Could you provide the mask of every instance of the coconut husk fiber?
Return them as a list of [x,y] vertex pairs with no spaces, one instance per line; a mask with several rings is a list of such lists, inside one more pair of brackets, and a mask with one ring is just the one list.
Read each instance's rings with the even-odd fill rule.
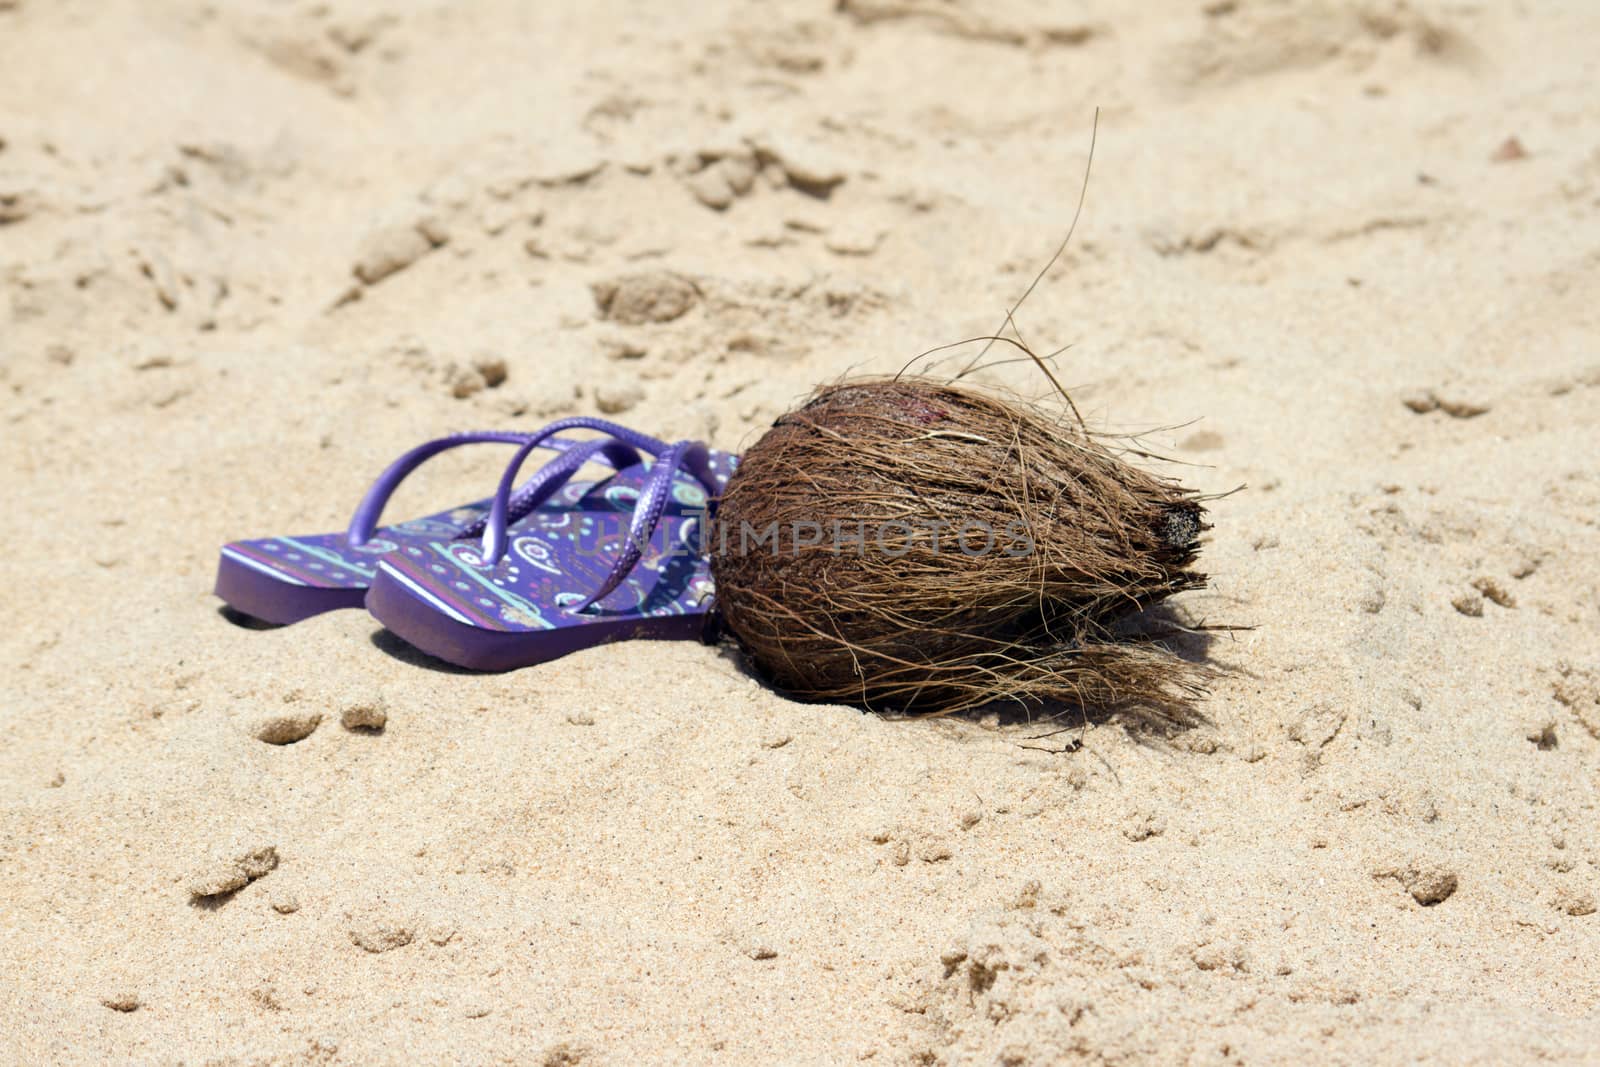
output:
[[1180,658],[1153,639],[1123,634],[1127,619],[1179,592],[1203,587],[1207,579],[1194,566],[1206,515],[1196,492],[1133,465],[1106,439],[1038,405],[945,380],[905,377],[848,380],[821,388],[749,448],[721,498],[711,536],[711,562],[723,624],[773,684],[799,698],[918,713],[951,712],[1003,700],[1139,710],[1167,721],[1188,719],[1208,669]]

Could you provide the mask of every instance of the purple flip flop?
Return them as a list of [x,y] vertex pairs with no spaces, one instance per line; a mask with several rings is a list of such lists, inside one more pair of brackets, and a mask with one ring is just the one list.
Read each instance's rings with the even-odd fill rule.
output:
[[[703,544],[707,520],[738,458],[690,441],[660,448],[644,463],[625,467],[602,482],[571,482],[571,471],[546,477],[533,492],[510,493],[519,467],[543,438],[532,434],[509,465],[491,502],[481,538],[419,538],[380,558],[366,601],[368,611],[390,630],[420,650],[456,665],[481,670],[505,670],[544,662],[587,647],[627,639],[691,639],[703,636],[714,589]],[[518,498],[536,503],[512,526]]]
[[[665,443],[603,420],[576,418],[559,421],[534,434],[492,431],[451,435],[419,446],[400,457],[381,475],[362,500],[346,532],[236,541],[222,547],[214,592],[238,612],[272,623],[288,624],[334,609],[361,607],[384,554],[480,534],[487,524],[491,501],[485,500],[388,527],[376,527],[382,510],[400,482],[424,461],[442,452],[465,444],[498,443],[522,446],[519,459],[530,453],[529,441],[560,453],[505,502],[503,520],[509,528],[589,461],[624,469],[669,447]],[[607,437],[579,441],[554,435],[567,429],[598,429]]]

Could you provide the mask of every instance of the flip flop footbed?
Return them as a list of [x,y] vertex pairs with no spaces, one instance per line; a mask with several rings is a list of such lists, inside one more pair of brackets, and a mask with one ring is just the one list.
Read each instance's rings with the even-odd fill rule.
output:
[[[569,483],[515,525],[502,560],[485,561],[480,539],[423,538],[412,540],[380,559],[366,606],[389,628],[424,651],[464,666],[498,669],[538,662],[593,644],[632,637],[694,637],[700,633],[714,588],[703,552],[708,496],[696,479],[681,473],[673,480],[671,498],[638,563],[617,588],[582,614],[573,611],[605,580],[623,544],[648,466],[642,463],[600,482]],[[719,488],[732,473],[738,458],[713,451],[709,465]]]
[[240,612],[277,623],[288,623],[337,607],[360,607],[382,556],[407,546],[454,538],[488,512],[487,500],[379,529],[373,538],[358,546],[351,546],[343,532],[232,541],[221,549],[216,586],[216,594]]

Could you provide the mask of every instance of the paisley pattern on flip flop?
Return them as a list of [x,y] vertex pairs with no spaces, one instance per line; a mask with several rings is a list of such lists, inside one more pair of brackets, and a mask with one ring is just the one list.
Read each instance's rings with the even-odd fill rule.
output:
[[[381,559],[379,582],[387,579],[440,615],[465,626],[508,634],[527,634],[631,618],[697,614],[706,610],[713,588],[703,544],[709,498],[705,489],[689,474],[680,471],[672,481],[671,497],[638,562],[618,586],[583,614],[575,612],[604,581],[622,550],[640,489],[653,463],[645,461],[600,482],[570,482],[513,526],[507,552],[497,563],[486,562],[481,540],[433,538],[413,540]],[[712,451],[708,463],[719,489],[734,472],[737,456]]]
[[379,529],[374,538],[358,546],[349,545],[345,532],[263,538],[231,542],[220,549],[223,557],[281,581],[296,585],[327,589],[366,589],[376,574],[377,559],[406,543],[453,538],[487,514],[489,504],[487,500]]
[[[592,462],[623,469],[668,447],[665,443],[605,420],[576,417],[556,422],[533,434],[504,431],[480,431],[448,435],[414,448],[392,462],[364,496],[346,532],[241,540],[222,546],[214,591],[235,610],[272,623],[287,624],[330,610],[360,607],[377,573],[377,560],[406,546],[473,536],[483,529],[492,507],[487,500],[381,528],[376,524],[393,491],[418,466],[437,454],[470,444],[498,443],[517,446],[522,456],[535,447],[558,453],[509,499],[494,501],[505,513],[496,529],[512,530],[524,514],[586,463]],[[578,441],[556,436],[563,429],[598,430],[605,437]]]

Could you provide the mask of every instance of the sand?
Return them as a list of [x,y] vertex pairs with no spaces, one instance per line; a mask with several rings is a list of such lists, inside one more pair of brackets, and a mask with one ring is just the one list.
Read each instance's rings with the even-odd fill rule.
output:
[[[1593,91],[1600,13],[1591,4],[908,1],[582,4],[0,0],[0,610],[0,1060],[9,1063],[514,1063],[1591,1062],[1600,1043],[1600,469],[1600,100]],[[996,716],[908,723],[781,699],[722,647],[636,642],[497,677],[441,671],[352,610],[269,631],[233,625],[209,591],[218,545],[231,538],[340,528],[371,477],[404,448],[443,432],[605,412],[658,435],[741,448],[819,380],[897,367],[925,348],[990,330],[1057,242],[1077,197],[1094,107],[1103,109],[1089,200],[1076,240],[1018,317],[1036,347],[1073,344],[1059,365],[1085,415],[1190,465],[1172,469],[1219,500],[1204,560],[1215,586],[1181,601],[1194,618],[1254,627],[1210,644],[1226,676],[1202,706],[1210,725],[1161,740],[1099,715],[1081,732]],[[483,496],[506,456],[487,449],[428,467],[399,494],[395,515]],[[1010,365],[981,378],[1043,396],[1038,374]]]

